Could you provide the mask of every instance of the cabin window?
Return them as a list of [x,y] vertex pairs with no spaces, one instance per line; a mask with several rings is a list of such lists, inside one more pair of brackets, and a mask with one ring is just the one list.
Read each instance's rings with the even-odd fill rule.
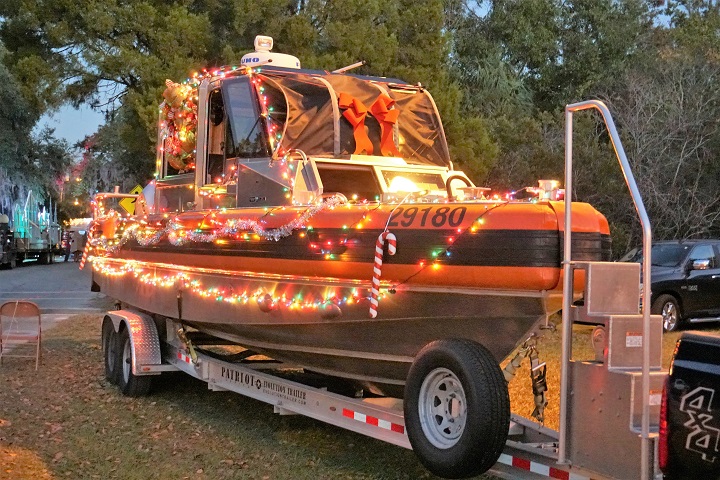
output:
[[441,123],[432,99],[426,91],[393,89],[390,94],[396,102],[395,106],[400,112],[397,122],[398,128],[398,146],[401,156],[408,164],[425,164],[445,166],[450,162],[448,150]]
[[248,158],[269,157],[267,138],[265,134],[266,124],[265,120],[262,116],[257,103],[257,98],[247,77],[238,77],[240,78],[226,80],[223,84],[224,104],[230,128],[225,131],[225,154],[227,158]]
[[425,190],[430,191],[435,191],[440,190],[445,191],[445,184],[440,174],[389,170],[383,170],[382,174],[385,182],[388,187],[388,191],[393,193],[404,192],[416,192]]
[[279,151],[276,156],[283,157],[283,150],[298,149],[312,156],[322,155],[326,156],[335,154],[335,134],[333,100],[327,86],[316,78],[299,73],[288,76],[266,72],[255,76],[259,81],[258,87],[260,96],[267,102],[268,116],[268,129],[272,134],[273,139],[271,143],[273,152]]
[[224,165],[225,161],[224,153],[226,124],[224,119],[226,118],[224,104],[220,89],[212,91],[209,98],[208,125],[208,159],[205,183],[222,183],[224,179],[225,169]]
[[284,93],[269,79],[265,79],[261,87],[261,97],[266,104],[267,114],[267,128],[271,150],[275,152],[278,147],[283,134],[287,118],[287,104]]
[[371,202],[380,200],[381,190],[374,173],[371,167],[362,167],[346,165],[317,163],[317,169],[321,179],[323,187],[323,192],[327,194],[336,193],[342,193],[352,202],[360,202],[367,201]]

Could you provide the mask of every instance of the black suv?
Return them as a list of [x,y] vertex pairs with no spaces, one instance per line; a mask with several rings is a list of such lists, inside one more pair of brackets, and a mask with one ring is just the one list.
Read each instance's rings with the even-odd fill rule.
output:
[[[694,322],[720,321],[720,239],[705,240],[664,241],[653,243],[651,255],[651,313],[663,315],[663,328],[667,331],[676,330],[683,322],[696,323]],[[636,249],[625,255],[622,260],[640,262],[642,258],[642,249]]]

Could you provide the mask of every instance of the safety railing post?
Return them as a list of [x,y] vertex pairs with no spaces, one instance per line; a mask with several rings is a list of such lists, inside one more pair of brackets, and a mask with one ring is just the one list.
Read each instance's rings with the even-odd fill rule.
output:
[[612,117],[606,105],[602,101],[592,100],[567,105],[565,111],[566,126],[565,131],[565,210],[563,270],[564,274],[563,291],[561,377],[559,439],[559,448],[558,459],[559,463],[567,463],[567,441],[568,381],[567,377],[572,350],[572,320],[570,312],[573,296],[571,249],[572,160],[572,126],[573,112],[595,108],[601,113],[611,138],[612,144],[639,217],[643,233],[643,258],[642,275],[645,286],[642,292],[643,335],[642,376],[642,399],[643,403],[641,437],[641,476],[643,480],[649,480],[651,476],[650,453],[651,448],[649,427],[650,419],[650,292],[649,288],[651,260],[652,232],[647,213]]

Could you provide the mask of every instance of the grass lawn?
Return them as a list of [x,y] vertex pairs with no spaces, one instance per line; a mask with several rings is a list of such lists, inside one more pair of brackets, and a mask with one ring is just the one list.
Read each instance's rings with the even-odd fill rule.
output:
[[[104,379],[98,316],[84,315],[73,317],[45,333],[43,344],[43,363],[37,373],[32,359],[7,358],[0,370],[0,479],[104,479],[109,478],[132,479],[409,479],[436,478],[425,470],[411,451],[396,447],[303,417],[274,415],[270,406],[230,392],[210,392],[203,383],[181,373],[159,376],[149,397],[137,399],[125,398]],[[548,363],[549,403],[546,426],[557,428],[560,331],[546,333],[539,346],[541,360]],[[513,411],[528,417],[534,407],[526,362],[510,386]],[[590,351],[579,346],[587,343],[591,328],[578,326],[575,332],[576,357]],[[677,333],[664,336],[664,357],[669,360]]]
[[[561,345],[561,323],[555,331],[543,331],[543,336],[538,343],[539,359],[547,363],[548,403],[545,413],[545,426],[557,430],[559,422],[560,359]],[[530,418],[531,414],[535,407],[530,378],[529,363],[527,358],[509,385],[512,412]],[[594,353],[589,338],[594,327],[586,325],[575,325],[573,329],[573,358],[579,360],[594,360]],[[662,356],[664,369],[668,370],[676,342],[682,332],[672,332],[663,334]],[[699,328],[707,332],[712,332],[720,334],[720,329],[717,324],[700,324]]]

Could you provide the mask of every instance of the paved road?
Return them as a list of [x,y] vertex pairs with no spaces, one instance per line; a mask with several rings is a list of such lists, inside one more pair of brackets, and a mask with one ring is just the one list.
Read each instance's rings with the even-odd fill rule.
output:
[[61,262],[48,265],[39,265],[34,262],[26,262],[20,267],[10,270],[0,270],[0,303],[10,300],[29,300],[38,304],[43,314],[64,314],[97,313],[112,309],[112,301],[102,294],[90,291],[91,279],[89,263],[82,272],[78,267],[79,263],[69,262],[62,262],[62,257],[55,257]]

